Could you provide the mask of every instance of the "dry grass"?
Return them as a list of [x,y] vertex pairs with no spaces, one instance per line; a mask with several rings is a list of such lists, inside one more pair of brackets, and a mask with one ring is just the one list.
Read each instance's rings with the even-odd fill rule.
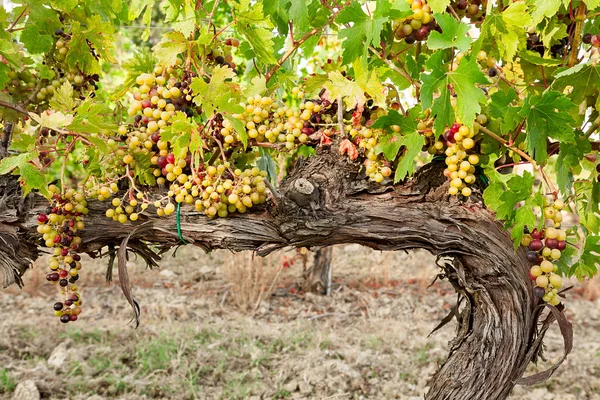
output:
[[266,257],[255,257],[253,253],[248,252],[244,252],[233,255],[224,266],[226,280],[231,284],[230,293],[234,304],[241,310],[247,312],[253,312],[257,310],[263,301],[270,297],[281,275],[284,265],[281,254],[277,253]]

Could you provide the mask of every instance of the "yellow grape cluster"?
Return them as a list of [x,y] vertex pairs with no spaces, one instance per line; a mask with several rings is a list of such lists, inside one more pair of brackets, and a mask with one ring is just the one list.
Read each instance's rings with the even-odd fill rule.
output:
[[566,247],[567,233],[561,229],[562,215],[562,211],[565,206],[565,202],[558,198],[552,202],[547,198],[544,198],[544,207],[541,211],[541,219],[545,221],[546,228],[539,230],[535,229],[529,233],[524,234],[521,240],[521,245],[528,247],[527,259],[534,265],[530,268],[529,274],[531,279],[535,281],[534,295],[540,298],[544,301],[552,305],[558,305],[561,301],[557,291],[563,286],[562,278],[558,273],[558,267],[554,262],[560,259],[563,251]]
[[[364,162],[365,172],[369,179],[379,183],[391,175],[392,171],[388,163],[381,154],[375,153],[375,148],[379,142],[379,138],[385,133],[382,129],[374,129],[365,126],[355,127],[347,126],[351,138],[354,143],[357,143],[360,149],[365,149],[366,153],[366,159]],[[395,132],[400,132],[400,127],[396,125],[390,127]]]
[[450,195],[456,195],[460,193],[467,198],[473,192],[469,186],[476,181],[475,172],[475,167],[479,162],[479,156],[475,154],[469,154],[476,144],[473,138],[476,132],[464,125],[456,123],[443,135],[448,145],[445,151],[447,168],[444,170],[444,174],[450,179],[450,187],[448,191]]
[[[235,114],[234,118],[241,120],[244,124],[248,137],[257,142],[284,143],[286,149],[291,150],[299,145],[307,142],[310,136],[315,130],[310,121],[312,116],[320,112],[324,109],[321,104],[309,100],[301,103],[298,107],[293,107],[283,104],[279,104],[271,97],[256,96],[248,98],[246,102],[241,104],[245,111],[240,114]],[[237,146],[241,140],[230,122],[225,120],[221,130],[226,146]],[[294,88],[291,93],[297,97],[303,97],[304,93],[298,88]]]
[[50,271],[46,276],[46,280],[60,288],[60,293],[64,296],[64,300],[54,304],[54,313],[64,323],[76,321],[81,311],[81,298],[77,284],[81,267],[81,258],[78,252],[82,240],[78,233],[86,227],[82,217],[88,213],[87,204],[84,194],[70,189],[61,193],[60,189],[54,185],[50,185],[48,189],[51,195],[51,204],[45,212],[38,215],[37,221],[38,225],[37,232],[41,234],[46,247],[52,249],[52,256],[47,260]]

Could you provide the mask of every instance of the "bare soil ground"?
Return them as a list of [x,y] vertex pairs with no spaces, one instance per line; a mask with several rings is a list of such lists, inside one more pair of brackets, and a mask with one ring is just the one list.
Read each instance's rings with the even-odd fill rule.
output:
[[[81,281],[84,312],[80,321],[64,326],[52,314],[52,304],[59,299],[55,288],[45,282],[45,263],[40,259],[26,277],[26,289],[11,288],[0,292],[0,398],[12,398],[17,384],[33,379],[43,399],[284,399],[420,399],[427,390],[427,381],[447,355],[447,342],[453,338],[455,326],[452,322],[428,338],[429,334],[454,304],[456,296],[448,283],[440,280],[427,289],[438,271],[431,255],[421,251],[408,253],[382,253],[352,245],[334,248],[334,293],[326,297],[302,293],[296,283],[301,282],[302,267],[297,263],[281,274],[273,296],[254,310],[241,312],[235,304],[224,266],[231,261],[232,254],[222,251],[206,255],[195,248],[180,248],[176,258],[166,257],[158,270],[146,270],[141,262],[131,262],[130,271],[135,295],[142,307],[141,325],[137,330],[129,322],[131,311],[117,283],[105,284],[106,261],[85,259]],[[577,284],[578,288],[567,300],[568,316],[575,326],[574,352],[549,381],[532,388],[516,387],[510,399],[600,399],[600,309],[595,286]],[[547,356],[550,362],[559,358],[562,351],[562,340],[556,327],[547,336]],[[530,373],[539,370],[532,365]]]

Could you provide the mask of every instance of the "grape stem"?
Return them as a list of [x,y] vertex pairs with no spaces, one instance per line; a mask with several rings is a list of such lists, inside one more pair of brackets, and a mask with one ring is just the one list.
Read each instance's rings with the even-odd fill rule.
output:
[[13,110],[28,116],[29,114],[26,110],[22,108],[15,104],[0,100],[0,107],[2,107]]
[[14,28],[15,26],[23,16],[28,9],[29,9],[29,5],[26,5],[18,16],[8,29],[7,31],[11,34],[14,30],[15,32]]
[[575,18],[575,30],[574,34],[571,38],[572,41],[568,64],[569,67],[573,67],[577,60],[578,47],[586,11],[586,5],[582,2],[577,9],[577,15]]
[[369,50],[383,62],[387,64],[389,68],[401,75],[405,79],[409,81],[412,85],[419,89],[422,83],[413,80],[411,76],[405,71],[399,68],[392,62],[382,57],[380,53],[376,49],[369,45]]
[[479,130],[502,144],[504,146],[516,153],[520,155],[523,159],[527,160],[534,168],[538,170],[542,178],[552,193],[558,193],[552,182],[547,175],[544,170],[542,166],[538,165],[529,155],[517,147],[511,144],[506,140],[483,126],[480,126]]
[[342,98],[341,96],[337,98],[338,107],[337,112],[338,122],[340,130],[340,134],[342,138],[345,138],[344,122],[343,117],[343,105]]
[[297,41],[293,41],[292,45],[282,56],[277,63],[273,67],[266,75],[266,83],[272,78],[275,73],[292,54],[305,42],[311,37],[318,33],[327,26],[331,25],[343,7],[349,4],[348,1],[344,6],[340,7],[337,12],[332,13],[332,14],[326,23],[319,27],[314,28]]

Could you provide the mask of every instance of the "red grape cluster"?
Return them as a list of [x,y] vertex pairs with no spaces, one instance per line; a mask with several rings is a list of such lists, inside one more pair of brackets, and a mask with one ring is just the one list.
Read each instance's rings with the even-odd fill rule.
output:
[[590,44],[596,48],[600,47],[600,34],[597,34],[593,35],[589,33],[585,33],[587,34],[584,34],[582,40],[584,44]]
[[553,225],[540,230],[534,228],[531,232],[524,235],[521,241],[522,245],[528,247],[527,259],[534,265],[530,268],[529,276],[536,284],[534,291],[535,296],[552,305],[558,305],[561,301],[557,291],[562,287],[562,279],[558,273],[558,266],[552,262],[561,258],[561,253],[566,247],[566,239],[567,235],[565,231],[560,229],[562,218],[562,210],[565,204],[562,200],[558,199],[551,204],[547,201],[543,211],[543,218],[548,221]]
[[66,323],[77,320],[81,310],[81,298],[77,284],[81,267],[81,256],[77,253],[82,240],[77,234],[84,229],[83,215],[87,214],[87,203],[83,194],[70,190],[61,193],[58,187],[51,185],[48,189],[52,195],[50,207],[43,213],[38,216],[38,233],[42,234],[46,247],[53,249],[53,255],[49,258],[48,263],[50,270],[45,279],[58,286],[65,300],[54,304],[55,315],[59,317],[62,323]]
[[393,25],[395,37],[399,40],[404,39],[407,44],[412,44],[418,41],[422,41],[426,40],[432,30],[438,30],[440,29],[433,19],[430,6],[426,2],[425,0],[407,0],[407,2],[411,4],[411,9],[413,10],[413,14],[407,18],[396,22]]
[[480,19],[484,15],[486,6],[487,4],[487,0],[459,0],[451,2],[451,5],[456,12],[460,17],[466,17],[470,19],[474,22]]

